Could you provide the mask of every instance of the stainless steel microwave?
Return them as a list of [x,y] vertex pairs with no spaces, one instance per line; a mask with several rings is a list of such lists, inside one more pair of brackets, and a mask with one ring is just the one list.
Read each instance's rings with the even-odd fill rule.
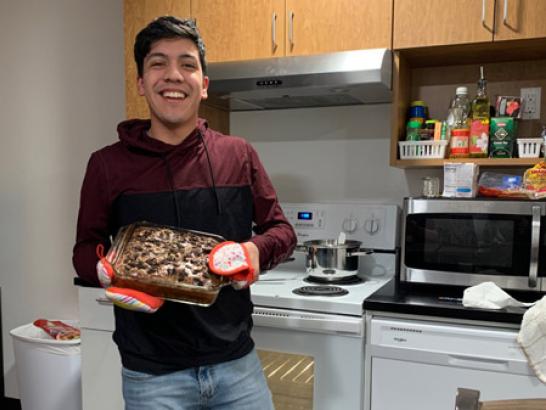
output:
[[501,288],[546,291],[546,202],[525,200],[483,199],[445,199],[405,198],[403,214],[400,280],[406,282],[472,286],[485,281],[493,281]]

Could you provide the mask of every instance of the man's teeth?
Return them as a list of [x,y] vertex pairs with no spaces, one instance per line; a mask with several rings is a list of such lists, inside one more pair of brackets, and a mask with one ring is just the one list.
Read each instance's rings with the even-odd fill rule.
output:
[[182,99],[186,97],[186,94],[181,92],[175,91],[167,91],[162,93],[164,97],[169,98],[173,98]]

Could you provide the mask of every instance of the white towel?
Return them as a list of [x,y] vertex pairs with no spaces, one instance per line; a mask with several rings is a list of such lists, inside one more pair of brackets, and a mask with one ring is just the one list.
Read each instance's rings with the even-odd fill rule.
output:
[[546,384],[546,295],[524,314],[520,330],[517,337],[517,341],[526,355],[529,364],[541,382]]
[[534,371],[538,379],[542,382],[546,384],[546,295],[536,302],[530,303],[521,302],[513,298],[498,286],[492,282],[485,282],[478,285],[465,289],[463,296],[463,306],[468,307],[491,309],[501,309],[508,306],[521,307],[531,307],[524,313],[521,325],[520,330],[517,336],[517,341],[527,358],[528,364]]
[[470,307],[488,309],[501,309],[508,306],[517,307],[528,307],[533,305],[537,302],[529,303],[520,302],[512,297],[493,282],[484,282],[478,285],[470,287],[464,290],[462,304],[466,307]]

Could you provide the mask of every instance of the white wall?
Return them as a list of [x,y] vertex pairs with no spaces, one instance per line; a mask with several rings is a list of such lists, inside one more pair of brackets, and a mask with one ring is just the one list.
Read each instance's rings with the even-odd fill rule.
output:
[[80,187],[88,157],[92,151],[115,140],[115,126],[124,116],[123,33],[122,0],[20,0],[0,2],[0,133],[1,139],[0,168],[0,283],[2,294],[2,317],[6,397],[17,397],[12,342],[8,330],[39,318],[74,318],[78,317],[76,291],[72,283],[74,275],[71,260]]
[[442,176],[441,169],[415,170],[402,170],[389,166],[391,104],[379,105],[282,110],[259,112],[243,112],[231,113],[231,133],[247,138],[257,150],[272,180],[281,201],[292,202],[337,200],[362,198],[400,204],[404,196],[421,194],[421,177],[427,175]]

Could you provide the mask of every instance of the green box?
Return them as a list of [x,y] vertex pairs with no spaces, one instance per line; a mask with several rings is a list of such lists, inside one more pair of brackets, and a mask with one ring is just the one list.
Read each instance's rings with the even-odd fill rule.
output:
[[492,158],[511,158],[513,155],[514,142],[517,136],[517,125],[516,118],[510,117],[492,117],[490,123],[490,127],[489,156]]

